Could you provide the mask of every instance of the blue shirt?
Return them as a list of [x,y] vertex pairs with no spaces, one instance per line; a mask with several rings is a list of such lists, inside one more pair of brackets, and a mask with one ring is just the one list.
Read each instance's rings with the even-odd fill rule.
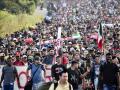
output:
[[[44,66],[40,64],[40,65],[31,64],[31,65],[29,65],[28,70],[30,70],[31,69],[31,75],[33,79],[33,84],[35,84],[43,81],[43,78],[42,78],[42,70],[45,71],[45,69]],[[33,76],[33,74],[35,75]],[[38,68],[39,68],[39,69]],[[38,69],[38,70],[37,70]],[[37,70],[37,71],[36,70]],[[35,73],[35,74],[34,74]]]
[[54,56],[51,56],[49,55],[45,57],[43,61],[43,63],[49,65],[53,64],[53,60]]
[[3,74],[4,72],[4,85],[6,85],[13,84],[15,80],[15,74],[17,74],[17,71],[15,67],[6,65],[6,66],[3,67],[2,72]]

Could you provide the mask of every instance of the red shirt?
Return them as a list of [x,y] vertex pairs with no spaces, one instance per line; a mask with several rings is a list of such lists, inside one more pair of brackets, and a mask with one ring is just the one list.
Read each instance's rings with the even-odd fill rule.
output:
[[18,60],[14,62],[13,65],[20,66],[24,66],[25,65],[22,61],[18,61]]
[[25,42],[28,44],[32,44],[33,43],[33,39],[32,38],[29,38],[25,39]]
[[69,63],[69,62],[68,58],[64,56],[63,58],[62,56],[62,64],[65,65]]

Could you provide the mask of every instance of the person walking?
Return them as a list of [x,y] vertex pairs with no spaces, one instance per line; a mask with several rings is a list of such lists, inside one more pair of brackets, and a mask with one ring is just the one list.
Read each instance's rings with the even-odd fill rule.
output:
[[[78,90],[83,90],[83,85],[85,77],[89,74],[90,70],[89,66],[88,68],[87,66],[85,71],[85,67],[84,63],[80,58],[80,57],[79,53],[75,53],[73,59],[73,63],[74,61],[77,65],[78,63],[77,67],[75,66],[76,67],[75,72],[77,76],[78,80],[77,78],[78,82]],[[74,65],[73,68],[74,69]]]
[[61,58],[62,57],[58,56],[57,55],[56,60],[57,63],[52,66],[51,71],[52,76],[53,80],[58,81],[59,79],[59,73],[60,73],[66,70],[66,67],[65,66],[61,64]]
[[59,81],[56,83],[52,83],[49,89],[50,90],[73,90],[72,86],[68,81],[68,75],[67,71],[62,71],[64,72],[59,73]]
[[97,56],[95,57],[95,61],[92,66],[91,71],[91,75],[90,73],[92,83],[93,85],[93,90],[98,90],[99,77],[100,73],[100,58],[101,57]]
[[[39,56],[35,56],[34,61],[34,63],[28,66],[27,72],[29,72],[30,69],[31,71],[31,75],[30,77],[29,75],[27,76],[32,78],[33,85],[32,83],[32,90],[38,90],[38,88],[40,88],[43,84],[45,80],[45,70],[44,66],[40,63],[40,57]],[[44,72],[44,76],[43,73],[42,72]]]
[[78,66],[78,62],[74,61],[73,60],[71,66],[68,70],[68,78],[69,84],[70,82],[73,87],[73,90],[78,90],[79,80],[78,78],[80,77],[79,73],[77,73]]
[[103,90],[120,90],[120,81],[119,77],[120,77],[119,73],[119,69],[117,65],[116,64],[112,62],[112,55],[109,53],[107,53],[106,56],[106,63],[103,65],[101,65],[100,70],[100,78],[103,82],[103,86],[102,84],[103,88]]
[[17,69],[13,66],[12,61],[13,60],[9,57],[7,60],[6,64],[8,64],[4,66],[2,70],[2,74],[0,83],[0,87],[2,87],[1,83],[2,84],[3,81],[3,90],[14,90],[14,84],[16,77],[18,81],[18,87],[20,87],[19,77],[18,76]]
[[55,53],[54,49],[50,49],[49,52],[49,54],[44,58],[43,63],[43,64],[48,65],[54,64],[54,59]]

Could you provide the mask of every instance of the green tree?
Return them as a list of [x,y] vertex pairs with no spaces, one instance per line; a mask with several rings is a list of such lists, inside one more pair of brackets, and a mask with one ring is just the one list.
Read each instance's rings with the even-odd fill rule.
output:
[[33,0],[18,0],[18,4],[21,6],[22,10],[22,12],[25,12],[31,14],[34,12],[36,5],[35,6],[35,1]]
[[17,14],[19,14],[21,11],[21,7],[17,4],[15,0],[1,0],[0,3],[0,10],[5,10],[12,13]]
[[5,10],[10,12],[14,14],[25,13],[27,13],[32,14],[34,11],[36,6],[39,1],[40,0],[0,0],[0,10]]
[[27,5],[27,13],[32,14],[34,11],[36,7],[35,4],[36,3],[32,1],[28,4]]

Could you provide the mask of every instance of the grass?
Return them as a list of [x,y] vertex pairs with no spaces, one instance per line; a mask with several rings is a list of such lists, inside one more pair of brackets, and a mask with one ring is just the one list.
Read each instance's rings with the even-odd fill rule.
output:
[[24,28],[27,28],[31,26],[36,26],[34,25],[38,22],[41,22],[43,20],[43,16],[41,14],[37,14],[35,13],[32,15],[25,14],[13,15],[5,11],[0,11],[0,37],[3,37],[7,34],[11,34],[16,31],[18,31]]

